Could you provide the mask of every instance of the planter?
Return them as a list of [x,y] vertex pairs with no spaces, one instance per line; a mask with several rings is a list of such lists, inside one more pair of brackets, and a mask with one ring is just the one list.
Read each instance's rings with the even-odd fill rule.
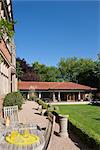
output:
[[68,119],[69,115],[59,115],[59,123],[60,129],[59,136],[66,138],[68,137]]

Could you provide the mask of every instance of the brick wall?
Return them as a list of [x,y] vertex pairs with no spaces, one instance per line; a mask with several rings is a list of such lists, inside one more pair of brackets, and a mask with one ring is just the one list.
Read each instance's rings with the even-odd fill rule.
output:
[[0,49],[4,56],[5,56],[9,63],[11,63],[11,55],[6,46],[3,40],[1,40],[0,43]]

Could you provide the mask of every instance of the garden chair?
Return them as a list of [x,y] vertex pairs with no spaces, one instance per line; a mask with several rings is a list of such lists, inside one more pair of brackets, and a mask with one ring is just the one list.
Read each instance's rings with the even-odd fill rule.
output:
[[19,123],[18,109],[18,108],[17,104],[16,106],[10,106],[4,107],[4,118],[6,118],[8,116],[10,119],[11,124],[14,124]]

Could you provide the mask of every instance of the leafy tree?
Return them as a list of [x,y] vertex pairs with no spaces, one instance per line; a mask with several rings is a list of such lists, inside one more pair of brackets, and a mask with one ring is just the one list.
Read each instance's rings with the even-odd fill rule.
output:
[[76,83],[77,79],[76,78],[78,73],[78,69],[79,67],[77,63],[77,58],[75,57],[71,58],[67,58],[69,59],[61,58],[61,59],[59,63],[58,62],[58,67],[61,73],[61,76],[64,81],[75,81]]
[[95,73],[94,72],[96,65],[94,61],[90,59],[84,59],[82,58],[81,60],[80,58],[78,62],[80,67],[78,76],[77,77],[79,83],[94,87],[95,85]]
[[34,62],[32,65],[34,70],[38,73],[39,76],[41,81],[54,82],[60,81],[60,70],[59,72],[58,68],[51,66],[50,67],[43,64],[41,64],[38,62]]
[[44,80],[44,81],[51,82],[56,82],[60,81],[60,72],[56,67],[50,66],[52,67],[46,67],[45,71],[46,71],[44,75],[44,78],[42,77]]
[[98,54],[98,59],[95,61],[91,60],[93,59],[80,58],[80,59],[75,57],[64,59],[66,58],[61,58],[58,64],[58,67],[48,66],[47,66],[36,61],[37,62],[32,63],[32,66],[31,66],[23,59],[17,58],[17,61],[20,62],[16,65],[18,66],[17,69],[19,71],[17,71],[19,75],[21,80],[28,81],[44,81],[51,82],[66,81],[70,81],[75,82],[86,85],[99,88],[100,90],[100,54]]
[[16,68],[19,79],[23,81],[39,81],[39,77],[36,72],[33,68],[34,67],[32,67],[28,64],[27,63],[25,59],[23,59],[17,58],[16,61]]
[[99,90],[100,88],[100,53],[96,56],[98,57],[95,63],[96,63],[96,66],[94,72],[95,74],[95,78],[96,82],[95,80],[96,88],[97,86]]
[[38,75],[40,79],[40,81],[45,81],[45,80],[46,66],[44,64],[40,64],[40,63],[36,61],[37,62],[32,63],[33,70],[35,70]]
[[21,66],[19,61],[16,61],[16,71],[18,79],[19,79],[21,75],[23,75],[22,67]]
[[21,68],[24,73],[28,71],[30,67],[29,64],[28,65],[25,59],[22,59],[18,57],[17,59],[16,57],[16,62],[19,63]]
[[81,58],[79,59],[75,57],[66,59],[63,58],[61,59],[58,65],[59,69],[61,72],[62,77],[64,80],[65,81],[69,81],[76,82],[82,84],[88,85],[90,86],[94,86],[95,84],[95,76],[94,72],[96,65],[94,61],[90,59],[85,59]]

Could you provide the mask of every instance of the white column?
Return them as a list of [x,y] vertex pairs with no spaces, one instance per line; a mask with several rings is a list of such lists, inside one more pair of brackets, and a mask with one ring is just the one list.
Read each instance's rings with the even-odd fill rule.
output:
[[39,97],[41,100],[41,92],[39,92]]
[[78,98],[78,100],[81,100],[81,96],[79,91]]
[[30,95],[29,97],[29,92],[27,95],[27,99],[29,99]]
[[53,92],[53,101],[55,101],[55,92]]
[[58,100],[61,101],[60,94],[60,92],[58,92]]

